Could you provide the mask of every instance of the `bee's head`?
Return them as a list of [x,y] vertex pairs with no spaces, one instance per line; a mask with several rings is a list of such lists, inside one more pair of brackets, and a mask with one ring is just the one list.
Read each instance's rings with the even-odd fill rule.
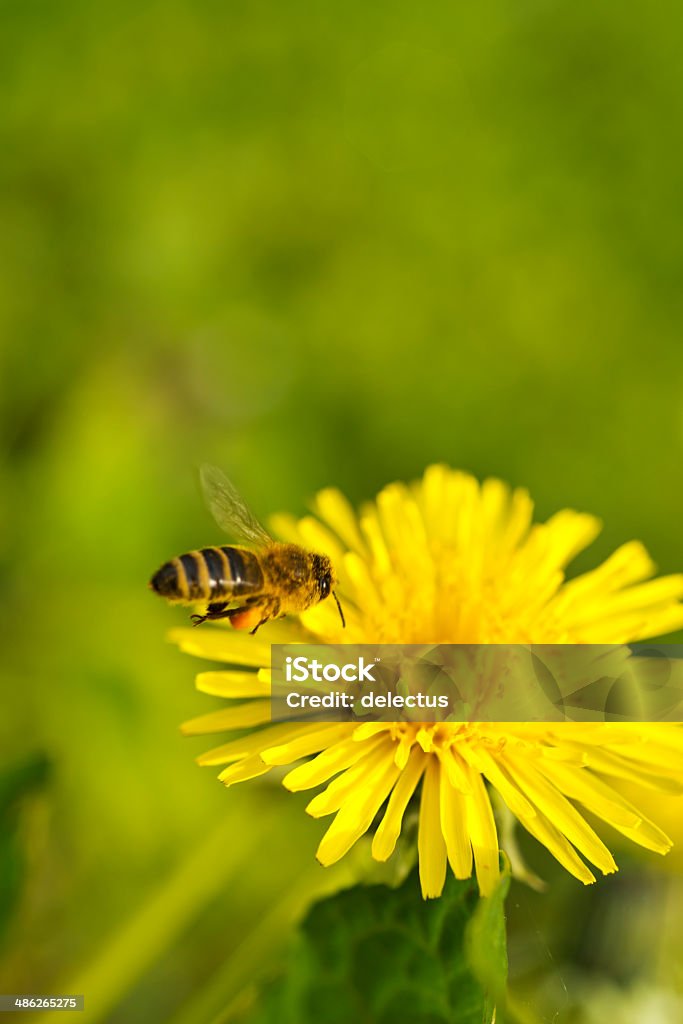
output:
[[338,608],[343,627],[345,627],[345,621],[342,609],[338,598],[333,589],[337,581],[333,566],[329,557],[325,555],[313,555],[313,572],[316,580],[318,592],[318,600],[321,601],[325,599],[332,593]]
[[336,581],[335,575],[331,560],[328,556],[315,554],[313,557],[313,574],[316,581],[318,592],[318,600],[321,601],[325,599],[329,596]]

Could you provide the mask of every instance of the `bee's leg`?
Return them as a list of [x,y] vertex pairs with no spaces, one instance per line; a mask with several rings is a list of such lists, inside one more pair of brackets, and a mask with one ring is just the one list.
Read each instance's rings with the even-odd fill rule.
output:
[[229,602],[210,602],[204,615],[194,614],[190,616],[194,626],[197,626],[205,621],[225,618],[230,614],[226,610]]
[[254,628],[250,631],[250,635],[255,635],[259,628],[271,619],[278,617],[280,612],[280,600],[277,598],[272,598],[263,608],[263,616]]

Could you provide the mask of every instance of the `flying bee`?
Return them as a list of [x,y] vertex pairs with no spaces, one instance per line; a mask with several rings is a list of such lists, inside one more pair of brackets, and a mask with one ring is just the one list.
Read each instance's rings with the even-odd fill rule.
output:
[[206,601],[206,613],[191,615],[195,627],[205,621],[228,618],[234,628],[249,629],[253,635],[266,621],[291,613],[298,613],[333,595],[344,628],[345,621],[340,602],[334,590],[336,578],[332,562],[328,556],[311,552],[297,545],[276,542],[256,519],[229,479],[216,467],[205,465],[200,470],[201,485],[208,507],[218,525],[230,536],[247,545],[209,547],[187,553],[169,560],[155,573],[150,582],[150,588],[170,602],[189,604]]

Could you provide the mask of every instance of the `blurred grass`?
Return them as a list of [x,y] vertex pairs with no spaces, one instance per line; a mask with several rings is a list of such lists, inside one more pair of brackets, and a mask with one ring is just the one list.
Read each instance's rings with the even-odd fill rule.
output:
[[[227,794],[192,764],[193,746],[177,737],[178,722],[208,707],[190,688],[195,667],[162,642],[165,630],[184,616],[153,601],[144,587],[151,571],[170,554],[216,540],[195,488],[194,465],[206,459],[225,466],[261,515],[282,509],[300,512],[317,487],[335,483],[358,501],[392,478],[411,478],[434,459],[529,486],[542,516],[566,504],[603,515],[607,528],[584,565],[633,535],[644,539],[664,572],[682,568],[680,459],[683,448],[681,240],[683,154],[680,136],[683,24],[671,0],[648,5],[524,3],[335,5],[128,0],[112,5],[12,0],[1,12],[0,393],[0,571],[3,708],[0,757],[8,773],[28,755],[48,759],[51,775],[22,813],[29,875],[6,945],[0,990],[49,991],[78,975],[221,822],[233,823],[241,896],[264,892],[273,858],[249,852],[250,808],[272,813],[251,794]],[[164,970],[182,975],[178,999],[205,983],[243,927],[230,884],[195,937],[184,931],[137,988],[148,1021],[166,1013]],[[298,826],[276,848],[289,864],[309,863],[318,826]]]

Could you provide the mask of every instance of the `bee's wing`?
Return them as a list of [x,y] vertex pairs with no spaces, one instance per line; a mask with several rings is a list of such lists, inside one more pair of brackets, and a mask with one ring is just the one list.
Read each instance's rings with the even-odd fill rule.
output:
[[241,540],[251,545],[261,546],[272,543],[272,539],[264,528],[253,515],[232,483],[221,470],[214,466],[205,464],[200,467],[200,479],[203,492],[207,505],[215,521],[228,535],[237,540]]

